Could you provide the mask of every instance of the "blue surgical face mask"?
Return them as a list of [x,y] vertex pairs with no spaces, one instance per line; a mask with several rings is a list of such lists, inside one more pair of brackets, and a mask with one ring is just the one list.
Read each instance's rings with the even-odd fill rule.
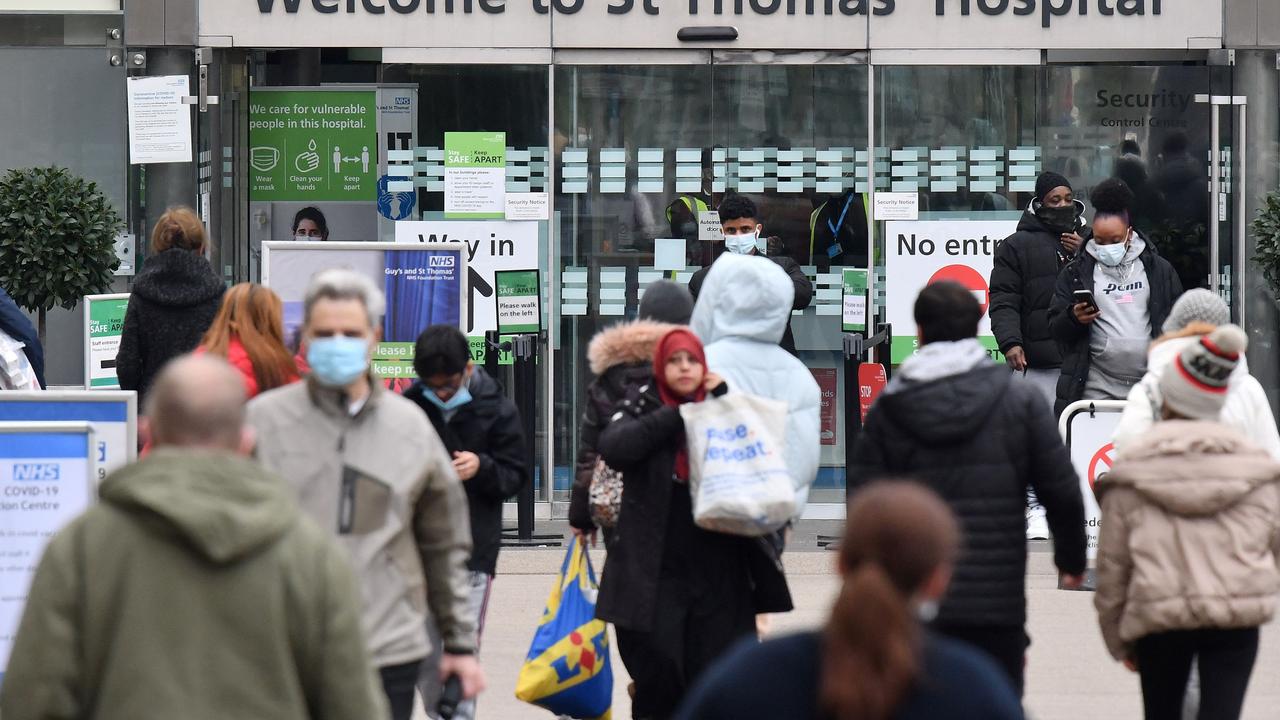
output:
[[341,336],[317,338],[310,341],[306,358],[313,375],[320,384],[330,387],[346,387],[366,373],[369,365],[368,355],[369,343],[366,339]]
[[727,250],[732,253],[742,255],[749,254],[757,245],[757,233],[753,233],[748,234],[726,235],[724,237]]
[[424,395],[429,401],[443,411],[450,411],[455,410],[471,402],[473,399],[464,379],[464,384],[447,401],[441,400],[435,392],[428,388],[424,388]]
[[1117,243],[1106,245],[1097,245],[1096,248],[1098,260],[1106,266],[1115,267],[1120,265],[1123,261],[1128,251],[1128,243]]

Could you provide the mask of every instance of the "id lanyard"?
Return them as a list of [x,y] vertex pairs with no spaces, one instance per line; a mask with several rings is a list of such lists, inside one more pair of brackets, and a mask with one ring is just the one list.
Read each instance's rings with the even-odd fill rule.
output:
[[843,225],[855,194],[856,193],[848,193],[846,201],[839,217],[834,224],[829,218],[827,223],[833,235],[833,244],[828,250],[829,257],[833,259],[838,255],[842,254],[843,250],[838,238],[839,230]]

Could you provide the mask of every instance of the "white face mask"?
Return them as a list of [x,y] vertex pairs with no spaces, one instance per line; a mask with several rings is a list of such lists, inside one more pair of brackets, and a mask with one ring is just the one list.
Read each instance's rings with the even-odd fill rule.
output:
[[1128,251],[1128,242],[1105,245],[1099,245],[1096,247],[1098,260],[1106,266],[1115,267],[1120,265],[1126,256]]
[[304,234],[295,235],[295,241],[300,242],[307,242],[313,239]]
[[727,250],[732,253],[743,255],[748,254],[757,247],[757,232],[734,235],[725,235],[724,238]]

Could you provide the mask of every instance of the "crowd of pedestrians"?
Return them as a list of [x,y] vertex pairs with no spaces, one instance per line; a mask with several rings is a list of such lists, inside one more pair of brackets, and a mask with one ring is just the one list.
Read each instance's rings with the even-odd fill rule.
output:
[[[758,617],[794,606],[783,565],[789,521],[747,535],[695,521],[703,454],[690,455],[694,412],[735,395],[752,395],[777,407],[777,473],[798,520],[819,470],[821,421],[819,385],[795,353],[790,312],[808,305],[814,289],[794,262],[772,251],[754,204],[736,195],[720,203],[725,252],[685,286],[664,279],[644,291],[637,318],[602,330],[587,348],[594,379],[587,390],[568,515],[577,542],[591,543],[603,527],[606,555],[594,612],[614,628],[636,719],[778,717],[848,720],[1020,718],[1028,646],[1026,587],[1029,506],[1040,507],[1063,589],[1082,588],[1087,564],[1084,496],[1055,418],[1076,399],[1125,399],[1115,468],[1096,485],[1102,513],[1095,602],[1103,641],[1114,658],[1139,673],[1147,719],[1179,718],[1195,667],[1201,720],[1239,717],[1257,651],[1259,627],[1271,620],[1280,586],[1280,437],[1264,393],[1243,360],[1247,339],[1218,295],[1182,289],[1175,271],[1130,222],[1133,193],[1118,179],[1093,188],[1091,228],[1067,178],[1045,172],[1015,234],[998,247],[991,282],[991,322],[1008,367],[997,366],[977,337],[984,309],[969,289],[945,281],[924,287],[912,308],[920,349],[898,368],[854,441],[845,530],[839,548],[840,593],[821,630],[761,642]],[[410,718],[418,696],[431,718],[454,686],[463,702],[442,717],[475,718],[487,682],[479,652],[501,544],[503,504],[533,479],[521,417],[499,382],[473,363],[468,339],[455,326],[424,327],[414,349],[415,383],[401,396],[377,381],[371,368],[386,306],[381,290],[361,273],[333,268],[310,279],[296,354],[285,344],[282,301],[272,290],[249,282],[226,289],[203,255],[208,242],[194,212],[174,208],[159,219],[128,309],[119,359],[121,384],[142,397],[145,458],[103,480],[100,503],[57,534],[43,554],[0,690],[4,718],[177,716]],[[43,385],[40,349],[1,296],[0,359]],[[322,218],[299,215],[294,232],[328,234]],[[708,432],[746,439],[746,424]],[[734,457],[754,459],[763,441]]]

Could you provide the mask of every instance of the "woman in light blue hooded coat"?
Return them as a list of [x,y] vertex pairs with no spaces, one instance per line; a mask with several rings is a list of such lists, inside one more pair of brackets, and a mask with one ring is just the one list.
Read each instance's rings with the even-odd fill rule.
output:
[[803,510],[819,466],[820,442],[820,390],[812,374],[804,364],[778,345],[790,317],[795,289],[791,279],[777,264],[764,257],[723,254],[708,273],[700,290],[690,326],[704,343],[709,368],[720,375],[735,390],[787,403],[785,458],[796,492],[797,518]]

